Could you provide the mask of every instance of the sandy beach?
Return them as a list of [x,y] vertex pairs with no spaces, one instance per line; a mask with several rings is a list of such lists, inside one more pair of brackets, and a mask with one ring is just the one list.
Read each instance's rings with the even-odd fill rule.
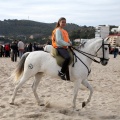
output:
[[113,55],[110,55],[110,59],[108,64],[107,66],[103,66],[100,64],[94,63],[93,62],[91,67],[92,71],[90,76],[89,83],[93,86],[94,90],[94,91],[91,102],[84,108],[82,108],[82,102],[87,100],[89,93],[87,89],[82,86],[81,87],[78,94],[77,101],[77,107],[78,111],[73,112],[72,109],[73,87],[74,84],[71,82],[63,81],[59,79],[53,79],[48,76],[44,76],[44,78],[42,78],[41,82],[38,87],[37,92],[42,102],[46,104],[48,101],[50,104],[50,106],[38,106],[34,97],[31,87],[34,79],[33,77],[28,81],[25,83],[21,89],[19,89],[15,100],[15,105],[11,105],[9,104],[11,96],[12,96],[15,85],[13,80],[8,79],[10,76],[12,71],[13,71],[17,64],[17,62],[13,62],[8,58],[0,58],[0,113],[0,120],[120,120],[120,56],[117,56],[117,58],[113,58]]

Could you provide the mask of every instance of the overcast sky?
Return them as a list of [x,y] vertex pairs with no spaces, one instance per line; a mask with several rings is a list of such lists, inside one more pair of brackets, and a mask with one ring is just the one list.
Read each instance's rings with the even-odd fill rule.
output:
[[120,0],[0,0],[0,20],[9,19],[19,19],[19,20],[23,19],[36,21],[41,22],[50,23],[57,22],[60,17],[64,17],[67,19],[67,23],[74,23],[82,26],[85,25],[89,26],[106,25],[115,25],[119,26],[120,24]]

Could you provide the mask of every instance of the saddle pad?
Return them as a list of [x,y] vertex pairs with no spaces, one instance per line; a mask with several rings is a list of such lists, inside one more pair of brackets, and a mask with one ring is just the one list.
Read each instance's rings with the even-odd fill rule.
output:
[[[64,63],[64,58],[60,56],[57,50],[58,49],[52,48],[51,53],[51,55],[55,58],[58,65],[62,67],[63,61]],[[67,49],[71,58],[70,63],[69,61],[69,66],[73,61],[73,57],[74,57],[70,49]]]

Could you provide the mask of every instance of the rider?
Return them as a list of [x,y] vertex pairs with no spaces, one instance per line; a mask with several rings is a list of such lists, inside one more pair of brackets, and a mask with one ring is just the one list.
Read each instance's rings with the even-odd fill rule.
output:
[[69,64],[70,58],[69,52],[67,50],[69,45],[70,46],[71,46],[71,42],[69,38],[68,32],[67,31],[63,29],[66,25],[66,19],[63,17],[61,17],[58,21],[56,25],[56,28],[53,30],[52,35],[52,46],[57,49],[58,53],[65,59],[62,65],[61,71],[58,71],[58,76],[62,77],[61,78],[61,79],[66,80],[65,73],[67,69]]

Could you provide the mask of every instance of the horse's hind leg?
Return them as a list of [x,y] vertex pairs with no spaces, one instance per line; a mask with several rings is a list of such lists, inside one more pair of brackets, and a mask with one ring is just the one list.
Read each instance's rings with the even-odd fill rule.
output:
[[90,90],[90,94],[86,102],[83,102],[82,107],[85,107],[87,103],[91,101],[91,98],[93,93],[93,89],[91,85],[89,84],[87,80],[83,80],[82,83],[84,86]]
[[17,91],[21,86],[22,88],[22,85],[28,80],[28,76],[27,78],[24,74],[21,79],[20,80],[20,81],[16,87],[15,87],[12,98],[10,104],[14,104],[15,97],[17,93]]
[[39,83],[42,76],[42,73],[37,73],[35,76],[35,81],[33,82],[32,89],[35,97],[37,101],[38,105],[40,105],[40,101],[38,95],[36,91],[37,88]]

